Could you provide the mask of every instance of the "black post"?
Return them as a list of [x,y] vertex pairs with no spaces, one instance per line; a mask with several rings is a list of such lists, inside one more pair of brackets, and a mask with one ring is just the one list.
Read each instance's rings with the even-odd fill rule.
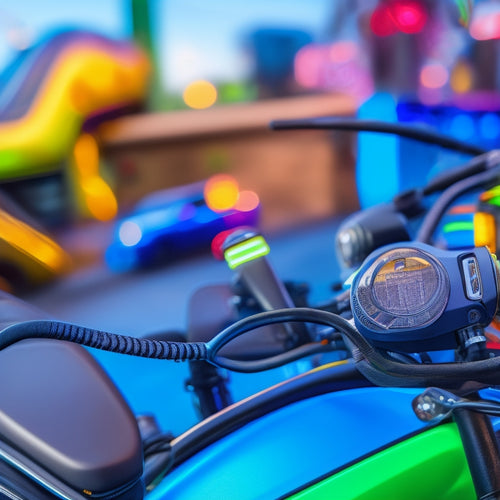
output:
[[494,431],[489,418],[487,415],[462,408],[457,408],[453,413],[455,421],[459,430],[476,492],[478,500],[495,500],[500,499],[500,462],[499,451]]
[[185,383],[188,390],[192,391],[195,398],[195,405],[200,417],[204,419],[228,406],[233,403],[232,397],[227,385],[227,379],[218,368],[205,361],[189,361],[190,379]]

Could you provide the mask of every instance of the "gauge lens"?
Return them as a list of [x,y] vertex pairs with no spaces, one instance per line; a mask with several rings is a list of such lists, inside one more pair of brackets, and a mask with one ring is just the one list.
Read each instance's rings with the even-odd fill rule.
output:
[[360,277],[355,294],[356,302],[362,311],[362,322],[379,330],[396,329],[409,329],[430,324],[438,318],[446,307],[449,296],[449,280],[446,272],[441,263],[422,250],[413,248],[400,248],[395,250],[391,250],[379,256]]
[[418,257],[408,257],[389,261],[378,270],[374,280],[372,290],[375,301],[383,310],[399,315],[407,315],[417,313],[426,309],[439,288],[438,281],[439,276],[434,267],[427,261]]

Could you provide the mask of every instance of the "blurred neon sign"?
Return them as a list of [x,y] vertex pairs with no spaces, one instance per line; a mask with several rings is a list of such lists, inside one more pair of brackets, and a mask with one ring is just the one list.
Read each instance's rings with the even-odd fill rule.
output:
[[362,57],[358,44],[350,40],[342,40],[331,44],[309,44],[300,49],[295,56],[294,65],[294,75],[297,83],[306,88],[315,88],[342,92],[355,97],[361,101],[372,95],[374,87],[373,80],[367,65],[363,64]]
[[378,36],[383,37],[389,36],[399,32],[407,34],[416,34],[421,32],[427,23],[428,15],[426,8],[423,4],[415,0],[394,0],[381,3],[374,9],[370,18],[370,27],[373,33]]
[[500,38],[500,12],[496,12],[494,13],[490,13],[486,15],[479,15],[472,20],[469,30],[472,37],[479,41],[498,39]]

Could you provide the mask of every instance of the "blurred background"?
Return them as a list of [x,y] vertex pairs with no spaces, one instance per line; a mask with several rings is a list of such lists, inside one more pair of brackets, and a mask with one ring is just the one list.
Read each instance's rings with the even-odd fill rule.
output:
[[[150,263],[169,263],[193,250],[209,250],[213,235],[238,224],[257,226],[267,234],[288,231],[388,200],[400,190],[424,183],[426,178],[461,161],[460,155],[444,154],[438,148],[378,134],[337,131],[270,130],[270,121],[325,116],[370,118],[423,125],[486,148],[496,147],[500,134],[499,64],[500,2],[493,0],[344,0],[282,0],[245,2],[220,0],[120,0],[71,2],[20,0],[14,4],[0,0],[0,208],[4,227],[0,233],[0,284],[9,291],[29,291],[71,271],[100,261],[113,270],[130,270]],[[204,183],[219,175],[214,191],[226,199],[208,202]],[[241,213],[227,218],[227,211]]]
[[[389,135],[341,130],[270,130],[271,121],[322,117],[363,118],[412,124],[439,132],[488,150],[500,145],[500,0],[491,0],[181,0],[91,0],[67,2],[56,0],[0,0],[0,287],[21,296],[62,320],[134,336],[174,328],[185,329],[189,298],[195,289],[210,283],[232,280],[226,264],[215,259],[220,249],[215,237],[234,227],[251,225],[270,238],[272,263],[280,276],[310,283],[312,302],[329,297],[339,272],[334,249],[335,229],[346,214],[387,201],[406,188],[424,185],[429,178],[464,161],[465,155]],[[135,411],[151,401],[151,395],[127,382]],[[108,354],[100,356],[115,375],[129,378],[130,365],[113,364]],[[146,369],[139,359],[133,373]]]
[[[344,0],[282,0],[245,2],[180,0],[120,0],[71,2],[20,0],[14,4],[0,1],[0,207],[5,225],[0,236],[0,279],[4,288],[21,292],[97,261],[114,270],[129,270],[150,263],[171,262],[193,250],[208,249],[214,234],[239,224],[256,225],[267,234],[288,231],[388,200],[400,190],[422,184],[430,176],[461,161],[461,156],[399,138],[344,131],[269,130],[273,120],[329,116],[369,118],[423,125],[484,148],[496,147],[500,134],[499,64],[500,2],[493,0]],[[212,190],[225,199],[211,203],[204,185],[215,176],[220,182]]]

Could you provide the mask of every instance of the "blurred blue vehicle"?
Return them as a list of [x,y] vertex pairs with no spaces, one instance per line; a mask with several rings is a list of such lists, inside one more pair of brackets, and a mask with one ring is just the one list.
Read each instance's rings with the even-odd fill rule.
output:
[[233,177],[223,174],[218,174],[205,181],[165,190],[155,192],[145,197],[130,214],[119,221],[114,231],[113,241],[106,250],[105,259],[110,269],[120,272],[157,266],[196,252],[210,249],[213,238],[221,232],[241,226],[257,227],[259,218],[260,204],[257,194],[252,191],[241,191]]

